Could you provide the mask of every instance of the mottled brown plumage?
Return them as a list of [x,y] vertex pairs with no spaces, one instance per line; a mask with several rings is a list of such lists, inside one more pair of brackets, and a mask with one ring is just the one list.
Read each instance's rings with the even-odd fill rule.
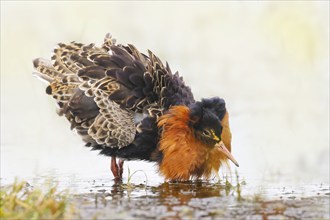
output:
[[[210,177],[212,171],[218,172],[221,162],[227,157],[233,159],[229,152],[220,144],[221,138],[230,151],[231,137],[228,121],[228,114],[226,110],[224,100],[219,98],[205,99],[196,103],[190,89],[186,86],[178,73],[172,74],[168,64],[164,65],[150,50],[147,55],[139,52],[134,46],[129,44],[126,46],[119,44],[108,34],[100,47],[90,44],[86,45],[74,42],[67,44],[60,43],[55,49],[50,61],[39,58],[34,60],[34,66],[37,71],[35,75],[48,83],[46,93],[52,96],[58,104],[58,114],[63,115],[69,120],[72,129],[76,130],[85,142],[89,146],[103,154],[112,157],[111,168],[116,178],[121,178],[122,168],[122,161],[118,165],[115,161],[116,157],[127,159],[138,159],[159,162],[160,170],[167,180],[187,180],[191,178]],[[180,157],[185,159],[180,161]]]

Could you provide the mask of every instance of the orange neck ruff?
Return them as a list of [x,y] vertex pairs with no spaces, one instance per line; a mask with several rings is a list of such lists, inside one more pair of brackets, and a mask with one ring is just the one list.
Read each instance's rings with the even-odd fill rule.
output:
[[184,106],[172,106],[168,113],[160,117],[158,121],[158,127],[163,127],[163,129],[159,145],[159,149],[163,154],[163,158],[159,168],[160,173],[164,175],[166,180],[186,181],[188,180],[202,177],[209,178],[213,171],[218,172],[221,162],[220,160],[225,160],[224,156],[217,150],[211,147],[211,148],[195,138],[192,128],[189,127],[190,117],[189,119],[190,112],[188,107]]

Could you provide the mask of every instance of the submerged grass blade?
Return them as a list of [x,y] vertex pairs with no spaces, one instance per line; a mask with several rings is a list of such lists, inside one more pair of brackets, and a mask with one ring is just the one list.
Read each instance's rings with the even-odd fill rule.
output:
[[143,170],[137,170],[135,171],[131,174],[129,167],[128,168],[128,176],[127,185],[131,185],[131,178],[138,172],[143,172],[143,175],[144,173],[146,179],[145,181],[145,185],[147,185],[148,179],[147,175],[146,174]]

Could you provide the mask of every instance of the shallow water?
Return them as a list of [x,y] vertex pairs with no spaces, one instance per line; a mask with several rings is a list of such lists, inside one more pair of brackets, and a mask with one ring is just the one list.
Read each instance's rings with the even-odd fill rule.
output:
[[70,195],[69,200],[75,207],[76,212],[72,214],[72,218],[93,219],[91,218],[104,219],[207,219],[330,219],[330,213],[329,209],[330,193],[329,185],[309,185],[292,187],[253,189],[249,184],[244,181],[223,182],[207,181],[201,181],[178,183],[163,183],[154,185],[146,182],[144,178],[138,178],[134,181],[141,181],[141,184],[129,183],[115,183],[110,179],[99,179],[89,180],[77,179],[73,177],[69,180],[65,180],[59,181],[59,186],[65,188],[69,186],[71,192],[76,191]]
[[[97,215],[101,217],[134,218],[153,217],[158,218],[173,217],[196,218],[240,218],[255,219],[290,218],[329,219],[329,99],[329,6],[329,2],[247,2],[242,4],[225,2],[142,2],[110,2],[60,2],[8,2],[1,3],[1,37],[1,157],[1,185],[11,183],[17,177],[36,185],[41,185],[44,179],[53,178],[61,189],[69,189],[74,203],[78,205],[81,216],[87,218]],[[142,51],[150,49],[164,61],[168,61],[173,71],[178,70],[197,98],[219,96],[225,98],[230,116],[230,122],[233,135],[233,154],[241,166],[237,169],[240,180],[247,183],[240,188],[242,200],[237,199],[235,168],[231,166],[232,174],[226,169],[220,171],[222,181],[220,185],[213,180],[206,182],[178,184],[165,184],[154,165],[140,161],[125,163],[123,186],[114,186],[109,169],[109,158],[100,156],[84,147],[79,137],[71,133],[66,119],[57,117],[54,101],[44,93],[45,86],[32,76],[32,59],[39,57],[51,57],[51,51],[56,43],[74,41],[100,44],[108,31],[121,43],[132,43]],[[128,167],[133,172],[141,169],[130,179],[131,187],[127,187]],[[225,176],[235,187],[226,190]],[[123,16],[123,11],[128,12],[132,16]]]
[[241,177],[237,173],[228,178],[224,176],[218,182],[216,178],[206,181],[183,182],[179,183],[163,182],[159,176],[155,175],[154,170],[139,171],[135,173],[132,167],[129,176],[124,176],[123,182],[115,183],[109,172],[98,175],[93,178],[74,175],[61,174],[54,172],[41,176],[37,176],[28,180],[31,185],[37,187],[45,186],[50,183],[57,184],[59,190],[69,192],[69,203],[75,207],[74,212],[70,214],[72,219],[149,219],[330,219],[330,188],[328,183],[310,184],[286,184],[272,183],[255,185]]
[[329,196],[322,196],[303,198],[294,197],[287,199],[270,200],[264,199],[259,200],[247,199],[237,200],[234,195],[228,194],[223,187],[194,186],[195,184],[187,186],[173,186],[170,184],[167,186],[161,186],[149,189],[143,189],[144,196],[130,196],[130,194],[136,190],[118,189],[116,187],[109,191],[105,190],[99,193],[81,194],[73,197],[72,201],[78,204],[79,212],[77,215],[84,219],[94,217],[101,219],[105,218],[124,219],[130,219],[134,218],[141,219],[151,218],[162,219],[168,218],[209,219],[303,219],[329,219]]

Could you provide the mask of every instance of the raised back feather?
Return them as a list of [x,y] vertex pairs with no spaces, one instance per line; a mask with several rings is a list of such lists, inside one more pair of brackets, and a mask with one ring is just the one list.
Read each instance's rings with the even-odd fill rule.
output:
[[[164,65],[150,50],[147,55],[141,53],[132,45],[117,45],[111,35],[107,34],[102,46],[98,47],[93,44],[86,45],[74,42],[67,44],[60,43],[54,51],[51,62],[41,59],[34,60],[34,66],[37,71],[35,75],[49,83],[46,92],[57,100],[59,108],[58,113],[65,116],[71,122],[71,128],[75,129],[89,145],[99,148],[110,147],[119,148],[138,144],[133,141],[138,139],[139,146],[142,139],[155,145],[159,136],[154,134],[154,140],[146,140],[143,135],[153,130],[153,134],[158,127],[148,121],[154,121],[172,105],[188,105],[193,103],[194,99],[189,87],[187,87],[177,73],[172,74],[168,64]],[[146,118],[139,122],[134,122],[133,117],[136,113],[144,114]],[[150,149],[157,146],[149,146]]]

